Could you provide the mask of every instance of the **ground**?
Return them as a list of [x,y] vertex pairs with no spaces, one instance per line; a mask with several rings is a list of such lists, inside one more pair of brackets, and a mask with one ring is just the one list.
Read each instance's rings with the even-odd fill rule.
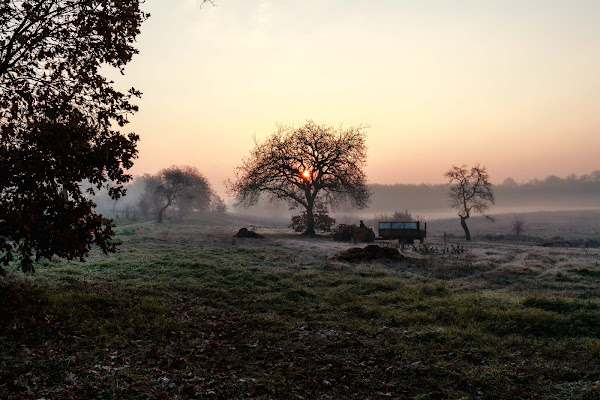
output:
[[433,237],[425,247],[405,247],[403,260],[353,263],[339,261],[334,255],[357,244],[337,243],[326,237],[308,238],[292,234],[289,230],[257,228],[265,239],[233,239],[238,227],[138,223],[117,227],[118,237],[123,243],[118,253],[107,257],[97,252],[85,263],[56,260],[39,262],[34,276],[13,272],[0,281],[0,398],[105,398],[264,398],[545,399],[600,399],[600,248],[545,247],[535,242],[476,241],[467,244],[456,239],[446,245]]

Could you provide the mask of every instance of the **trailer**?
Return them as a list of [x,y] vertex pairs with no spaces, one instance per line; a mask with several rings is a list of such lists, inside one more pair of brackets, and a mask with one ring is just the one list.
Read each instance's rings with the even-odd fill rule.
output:
[[422,245],[426,235],[427,224],[425,222],[422,230],[420,221],[411,221],[409,222],[379,222],[379,236],[383,239],[398,239],[399,243],[404,244],[413,244],[415,240],[419,240]]

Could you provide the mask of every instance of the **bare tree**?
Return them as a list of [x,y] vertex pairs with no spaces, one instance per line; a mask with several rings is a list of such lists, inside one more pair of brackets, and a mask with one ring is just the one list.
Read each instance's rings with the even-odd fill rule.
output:
[[292,209],[300,206],[305,209],[307,217],[305,235],[315,235],[315,222],[314,218],[315,204],[322,202],[334,206],[344,199],[348,199],[353,207],[364,208],[368,205],[370,194],[363,169],[366,162],[365,126],[358,126],[345,129],[316,124],[308,119],[302,127],[279,126],[277,131],[263,143],[256,143],[249,157],[235,171],[236,179],[225,181],[228,192],[236,196],[237,204],[247,206],[255,204],[263,192],[273,201],[286,200]]
[[526,221],[525,217],[521,216],[515,215],[513,220],[512,223],[512,231],[518,236],[520,236],[525,231]]
[[489,208],[489,203],[494,204],[495,201],[494,196],[487,172],[485,167],[477,164],[468,171],[466,164],[460,167],[454,166],[447,171],[444,176],[449,179],[450,187],[449,195],[451,207],[458,210],[458,216],[460,217],[461,225],[464,230],[466,240],[471,240],[471,236],[466,221],[470,217],[472,212],[481,214],[490,221],[494,221],[494,219],[486,213]]
[[176,206],[179,214],[179,218],[190,212],[195,211],[199,212],[207,210],[211,203],[211,200],[216,196],[207,180],[196,168],[187,166],[173,166],[162,170],[156,176],[145,176],[146,182],[146,190],[141,202],[145,204],[145,208],[151,208],[148,204],[150,198],[157,215],[157,219],[159,223],[163,222],[164,213],[170,206]]

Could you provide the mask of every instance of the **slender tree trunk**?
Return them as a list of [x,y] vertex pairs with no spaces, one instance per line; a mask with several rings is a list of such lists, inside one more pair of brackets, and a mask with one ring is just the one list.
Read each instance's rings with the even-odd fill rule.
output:
[[460,216],[461,221],[461,225],[465,233],[465,237],[467,241],[470,241],[471,239],[470,231],[469,230],[466,223],[466,219],[469,217],[464,217]]
[[314,207],[314,201],[309,200],[308,198],[306,213],[307,222],[306,229],[303,235],[314,236],[315,234],[315,224],[313,211]]

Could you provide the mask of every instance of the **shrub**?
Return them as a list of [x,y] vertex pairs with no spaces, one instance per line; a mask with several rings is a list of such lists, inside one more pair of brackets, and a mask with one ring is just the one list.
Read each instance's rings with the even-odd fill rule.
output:
[[[336,222],[334,218],[332,218],[328,215],[326,207],[322,205],[318,205],[316,211],[313,215],[315,224],[315,230],[325,232],[331,232],[331,228]],[[307,214],[308,213],[304,212],[300,215],[292,216],[292,224],[288,226],[292,228],[297,232],[302,232],[306,230],[307,222]]]

